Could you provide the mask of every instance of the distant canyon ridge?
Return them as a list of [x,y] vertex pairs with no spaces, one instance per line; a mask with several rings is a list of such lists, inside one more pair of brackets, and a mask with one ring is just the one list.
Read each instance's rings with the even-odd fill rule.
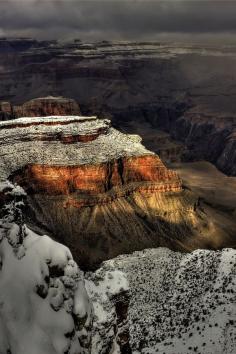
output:
[[[140,134],[146,146],[160,155],[165,162],[207,160],[215,164],[220,170],[229,175],[236,176],[236,168],[236,47],[221,47],[194,45],[168,44],[152,42],[147,43],[115,42],[84,43],[78,40],[68,43],[62,43],[55,41],[38,41],[30,39],[1,39],[0,40],[0,116],[1,120],[27,115],[64,114],[69,115],[82,114],[111,118],[114,126],[125,132]],[[52,97],[65,97],[70,99],[59,98],[60,104],[54,105]],[[43,101],[31,100],[38,97],[48,97]]]

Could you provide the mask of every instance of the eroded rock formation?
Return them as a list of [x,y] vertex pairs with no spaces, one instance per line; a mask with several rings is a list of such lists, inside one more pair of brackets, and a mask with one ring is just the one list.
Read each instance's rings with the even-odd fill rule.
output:
[[236,118],[233,113],[225,113],[213,111],[207,111],[207,109],[201,106],[195,106],[179,117],[177,117],[171,121],[160,124],[160,127],[164,128],[169,131],[174,138],[183,142],[187,148],[184,155],[184,160],[190,161],[205,160],[209,161],[215,164],[220,170],[229,175],[236,176],[236,129],[235,131]]
[[[188,160],[206,159],[214,164],[226,174],[235,175],[235,143],[236,105],[234,83],[236,79],[235,46],[218,45],[147,42],[110,42],[84,43],[80,41],[68,42],[42,41],[19,39],[0,39],[0,101],[10,101],[14,105],[20,105],[36,97],[48,95],[71,97],[80,103],[81,111],[86,115],[111,116],[117,128],[134,133],[138,123],[143,126],[140,132],[148,148],[158,153],[167,161],[178,161],[183,157]],[[150,127],[156,132],[160,129],[168,132],[173,137],[188,147],[184,154],[179,144],[168,139],[162,147],[157,137],[149,141]],[[25,114],[31,115],[34,110],[31,103],[25,106]],[[9,117],[9,103],[4,113],[0,114],[1,119]],[[59,110],[51,109],[45,114],[59,114]],[[36,108],[37,115],[42,109]],[[63,114],[71,114],[67,111]],[[130,129],[126,130],[128,124]]]
[[9,102],[0,102],[0,119],[4,120],[22,117],[39,117],[53,115],[57,115],[61,116],[68,115],[80,115],[80,108],[78,104],[75,100],[62,97],[57,97],[49,96],[47,97],[37,98],[26,102],[21,105],[14,106]]
[[29,206],[27,214],[28,222],[31,227],[46,230],[70,247],[74,256],[83,267],[95,266],[101,261],[125,252],[162,245],[177,250],[190,250],[200,247],[221,247],[233,243],[233,237],[209,222],[207,217],[198,205],[198,198],[189,191],[182,188],[181,181],[176,173],[167,169],[158,156],[147,150],[142,144],[139,136],[123,134],[112,127],[109,120],[92,117],[70,116],[36,118],[21,118],[0,123],[0,144],[2,153],[0,161],[0,174],[1,182],[9,179],[23,187],[27,194]]

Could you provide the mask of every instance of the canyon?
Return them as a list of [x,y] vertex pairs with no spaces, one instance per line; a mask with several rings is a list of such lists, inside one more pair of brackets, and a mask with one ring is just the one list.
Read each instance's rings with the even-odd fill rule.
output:
[[234,354],[236,346],[234,295],[235,286],[236,206],[236,161],[235,70],[236,48],[162,43],[112,42],[84,43],[78,40],[73,42],[41,41],[26,39],[0,39],[0,193],[0,354],[157,354],[190,354],[194,352],[204,354]]
[[[207,160],[216,165],[218,169],[229,175],[235,175],[235,127],[236,123],[235,88],[236,71],[235,66],[236,50],[234,46],[152,42],[107,42],[85,43],[78,40],[69,42],[39,41],[28,39],[0,39],[0,101],[5,101],[1,116],[7,116],[11,106],[22,106],[26,102],[38,97],[53,96],[57,97],[62,96],[71,98],[78,102],[82,113],[86,115],[95,115],[112,119],[113,125],[125,132],[135,132],[138,126],[142,126],[141,135],[147,147],[156,152],[167,162],[182,160],[186,161]],[[159,143],[158,133],[162,142],[162,150]],[[150,137],[150,128],[156,135]],[[64,114],[76,112],[74,108]],[[54,114],[52,109],[47,114]]]
[[[75,259],[83,269],[94,269],[103,261],[121,254],[150,247],[164,246],[173,250],[190,251],[199,248],[214,248],[233,247],[235,243],[235,222],[228,223],[224,226],[211,220],[209,216],[214,210],[199,199],[198,195],[187,188],[183,188],[181,180],[176,172],[165,167],[159,156],[145,148],[141,143],[141,138],[137,135],[124,134],[112,127],[110,120],[98,118],[94,116],[75,116],[29,117],[0,122],[0,178],[2,183],[7,180],[22,187],[27,195],[28,210],[24,217],[29,228],[40,233],[47,233],[69,247]],[[229,214],[224,214],[225,219],[230,218]]]

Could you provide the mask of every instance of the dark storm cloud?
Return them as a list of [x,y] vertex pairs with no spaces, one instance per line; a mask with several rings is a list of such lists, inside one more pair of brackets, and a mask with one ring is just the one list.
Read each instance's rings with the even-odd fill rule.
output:
[[78,0],[0,0],[0,35],[24,35],[42,38],[51,38],[55,37],[64,38],[77,37],[94,39],[101,38],[121,38],[125,39],[134,38],[153,38],[160,34],[176,33],[189,34],[199,34],[210,33],[215,34],[236,32],[236,1],[218,0],[174,0],[170,1],[146,0],[141,1],[129,0],[108,0],[104,1],[96,0],[88,0],[84,1]]

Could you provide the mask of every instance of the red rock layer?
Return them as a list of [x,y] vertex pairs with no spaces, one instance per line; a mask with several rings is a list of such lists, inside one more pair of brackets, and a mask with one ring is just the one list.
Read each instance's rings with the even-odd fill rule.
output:
[[24,117],[22,116],[31,117],[41,116],[60,115],[79,115],[81,114],[79,106],[75,101],[71,99],[57,98],[37,98],[39,99],[32,100],[25,103],[21,106],[14,107],[14,110],[16,117]]
[[[51,195],[69,195],[73,193],[77,193],[82,196],[81,204],[88,203],[97,203],[101,199],[98,195],[111,191],[113,187],[123,187],[118,189],[119,192],[114,192],[111,196],[107,195],[103,202],[111,200],[115,197],[129,194],[136,190],[138,190],[144,193],[156,191],[163,192],[181,190],[181,183],[176,173],[167,169],[156,155],[145,155],[147,156],[130,157],[126,157],[96,165],[64,166],[58,166],[40,165],[36,164],[26,166],[23,170],[16,173],[13,179],[22,186],[29,193],[35,194],[40,193]],[[68,204],[77,204],[72,200],[68,200]],[[139,183],[136,182],[151,182],[150,185]],[[90,197],[86,201],[86,195]]]
[[0,102],[0,113],[8,116],[8,119],[23,117],[39,117],[55,115],[57,116],[76,115],[81,115],[80,107],[76,101],[72,99],[68,99],[59,97],[52,97],[48,98],[39,98],[31,100],[27,102],[20,106],[13,106],[8,102]]

